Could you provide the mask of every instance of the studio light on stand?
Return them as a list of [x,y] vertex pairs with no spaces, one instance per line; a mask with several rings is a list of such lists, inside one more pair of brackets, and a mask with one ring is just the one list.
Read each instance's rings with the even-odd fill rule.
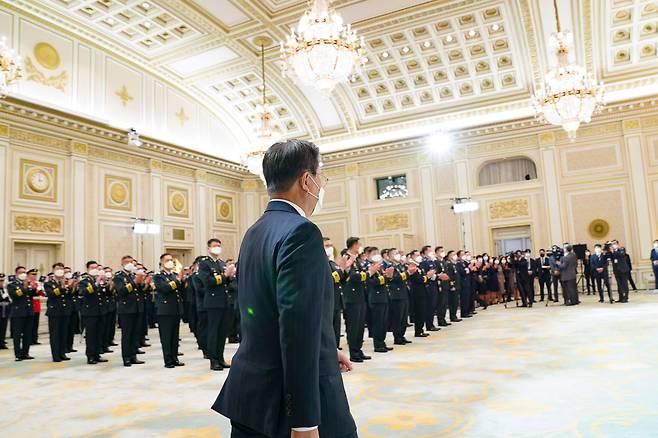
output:
[[143,240],[144,235],[156,235],[160,233],[161,229],[160,224],[155,224],[152,220],[144,218],[133,218],[135,221],[132,226],[132,230],[133,234],[137,235],[139,239],[140,249],[140,258],[144,258],[144,238]]
[[462,238],[463,246],[466,247],[466,235],[465,218],[465,214],[467,214],[479,210],[479,203],[470,199],[472,198],[461,197],[451,199],[453,202],[452,208],[455,214],[458,214],[460,217],[460,222],[462,233]]

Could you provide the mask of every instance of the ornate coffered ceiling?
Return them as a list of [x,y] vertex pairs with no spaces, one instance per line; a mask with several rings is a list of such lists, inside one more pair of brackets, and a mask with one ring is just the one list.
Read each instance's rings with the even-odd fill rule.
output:
[[[298,86],[280,76],[278,46],[266,49],[269,100],[274,109],[274,122],[285,135],[313,139],[328,151],[424,135],[439,129],[456,129],[531,116],[530,98],[548,64],[547,36],[556,29],[550,0],[333,0],[334,7],[365,37],[368,61],[354,82],[338,87],[328,100],[308,88]],[[253,137],[260,82],[258,51],[252,40],[258,35],[269,35],[275,42],[283,38],[307,7],[304,0],[0,0],[0,4],[36,18],[59,31],[67,32],[161,79],[220,118],[232,133],[230,148],[246,149]],[[610,101],[658,92],[658,0],[559,0],[563,28],[575,32],[576,58],[608,83]]]

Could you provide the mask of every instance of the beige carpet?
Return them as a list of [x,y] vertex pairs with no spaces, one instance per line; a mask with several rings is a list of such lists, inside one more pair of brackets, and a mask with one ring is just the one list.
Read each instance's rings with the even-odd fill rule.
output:
[[[658,295],[632,293],[630,304],[600,304],[586,295],[583,305],[574,307],[492,308],[446,329],[387,354],[373,354],[373,360],[356,366],[356,371],[344,376],[348,394],[361,437],[474,437],[658,437]],[[0,411],[1,437],[230,437],[228,421],[209,410],[227,373],[212,373],[194,345],[186,329],[183,344],[185,368],[164,369],[156,330],[150,330],[152,347],[146,349],[146,365],[123,368],[118,350],[106,356],[111,362],[88,367],[84,362],[81,344],[70,362],[51,363],[47,343],[30,350],[36,360],[14,363],[11,350],[0,351],[0,392],[3,402]],[[366,352],[372,352],[372,342],[366,341]],[[236,347],[230,345],[229,357]]]

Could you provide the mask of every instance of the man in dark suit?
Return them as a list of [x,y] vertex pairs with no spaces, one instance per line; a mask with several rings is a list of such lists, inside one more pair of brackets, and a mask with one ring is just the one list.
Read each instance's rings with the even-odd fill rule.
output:
[[242,333],[242,342],[233,360],[229,375],[214,405],[214,410],[231,419],[232,438],[251,437],[290,438],[351,438],[357,436],[356,426],[351,415],[340,372],[351,369],[351,363],[336,347],[332,321],[334,294],[331,271],[327,260],[320,229],[306,218],[321,207],[325,181],[321,175],[319,149],[310,142],[290,140],[272,145],[263,158],[263,171],[271,200],[263,216],[246,232],[241,247],[238,277]]
[[101,289],[104,279],[104,272],[102,275],[98,268],[98,263],[94,261],[88,261],[86,265],[87,271],[83,276],[78,286],[78,294],[81,298],[81,304],[80,309],[84,324],[86,347],[87,364],[93,365],[102,362],[107,362],[107,360],[100,357],[101,351],[101,333],[100,321],[102,309]]
[[575,305],[580,304],[578,296],[577,285],[577,270],[578,260],[571,245],[567,244],[565,247],[565,255],[558,263],[560,274],[560,281],[561,281],[565,296],[565,305]]
[[617,284],[619,297],[618,302],[627,303],[629,296],[629,281],[631,269],[627,256],[626,249],[620,246],[618,240],[612,240],[610,259],[612,261],[613,271]]
[[534,300],[534,279],[537,272],[537,266],[535,261],[531,257],[531,252],[527,250],[524,257],[517,259],[515,265],[518,273],[519,281],[519,285],[522,301],[522,307],[532,307]]
[[650,258],[652,265],[655,283],[655,289],[658,290],[658,240],[653,241],[653,247],[651,251]]
[[551,293],[550,289],[551,287],[551,281],[550,262],[549,257],[547,257],[544,249],[540,249],[540,257],[536,259],[536,264],[538,271],[538,276],[540,288],[540,302],[543,302],[545,298],[545,288],[548,294],[548,298],[550,301]]
[[607,254],[604,254],[601,244],[595,244],[595,253],[590,256],[590,266],[593,279],[600,298],[599,302],[604,304],[604,296],[602,284],[606,286],[610,302],[610,304],[614,303],[612,295],[611,286],[609,281],[608,266],[608,258]]

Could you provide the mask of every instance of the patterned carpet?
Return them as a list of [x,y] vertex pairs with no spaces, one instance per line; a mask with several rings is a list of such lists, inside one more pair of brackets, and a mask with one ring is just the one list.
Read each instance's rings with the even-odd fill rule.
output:
[[[361,437],[429,438],[442,437],[658,437],[658,295],[632,293],[630,304],[600,304],[586,295],[582,306],[523,309],[497,307],[481,312],[475,317],[387,354],[373,354],[373,360],[356,366],[356,371],[345,376],[346,387]],[[44,344],[31,349],[34,361],[15,363],[11,351],[0,351],[0,393],[3,397],[0,419],[2,437],[230,437],[228,421],[209,410],[227,372],[213,373],[197,351],[187,330],[183,342],[185,368],[164,369],[156,330],[150,330],[153,347],[147,348],[146,365],[123,368],[118,350],[106,356],[111,362],[92,366],[85,365],[81,347],[69,363],[50,363],[48,346]],[[372,351],[372,343],[368,340],[366,353]],[[229,357],[236,348],[230,345]]]

